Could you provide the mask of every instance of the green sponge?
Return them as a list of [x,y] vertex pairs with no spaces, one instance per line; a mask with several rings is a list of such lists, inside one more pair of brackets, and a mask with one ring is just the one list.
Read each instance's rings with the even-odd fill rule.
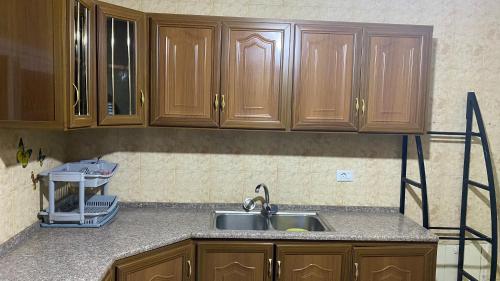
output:
[[307,232],[308,230],[301,228],[290,228],[285,231],[292,232]]

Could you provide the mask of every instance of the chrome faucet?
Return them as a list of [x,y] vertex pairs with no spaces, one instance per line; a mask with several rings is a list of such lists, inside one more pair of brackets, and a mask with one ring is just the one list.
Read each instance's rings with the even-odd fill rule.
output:
[[268,187],[264,184],[258,184],[255,189],[255,193],[259,193],[260,189],[263,188],[264,190],[264,198],[263,200],[262,196],[258,196],[252,199],[253,198],[246,198],[244,201],[243,205],[243,209],[248,212],[249,211],[254,209],[257,201],[261,201],[262,208],[261,212],[263,216],[269,217],[274,214],[278,212],[278,207],[270,204],[269,192]]

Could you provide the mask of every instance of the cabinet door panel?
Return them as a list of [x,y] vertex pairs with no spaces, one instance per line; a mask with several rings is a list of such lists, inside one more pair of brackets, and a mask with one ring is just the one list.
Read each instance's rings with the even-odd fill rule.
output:
[[98,67],[99,113],[99,125],[137,125],[144,124],[144,111],[146,100],[146,81],[147,77],[146,52],[146,21],[145,14],[140,12],[101,2],[98,6],[98,31],[99,40],[98,49],[99,63]]
[[424,129],[425,106],[428,87],[427,83],[430,61],[430,50],[432,34],[432,28],[406,28],[389,27],[385,28],[367,28],[364,32],[365,53],[363,60],[363,76],[361,93],[363,106],[360,132],[401,132],[422,133]]
[[96,43],[95,24],[96,20],[95,9],[95,3],[91,0],[71,0],[69,3],[70,25],[69,23],[70,43],[70,83],[69,88],[71,93],[69,97],[67,106],[69,117],[69,128],[96,126]]
[[224,23],[223,30],[223,72],[222,77],[223,97],[221,127],[232,128],[285,128],[289,56],[290,32],[290,25],[286,24],[229,23]]
[[354,262],[358,264],[359,281],[435,281],[435,268],[436,248],[431,246],[421,246],[409,247],[401,246],[399,247],[378,247],[354,248],[355,255]]
[[215,95],[218,94],[219,82],[220,36],[220,26],[218,22],[200,22],[192,23],[188,21],[171,22],[159,20],[153,20],[153,28],[154,32],[152,46],[153,54],[152,125],[174,125],[209,127],[218,127],[218,114],[217,109],[214,105]]
[[198,275],[201,281],[269,281],[273,278],[270,273],[272,270],[272,264],[268,261],[272,261],[273,255],[273,245],[270,243],[222,243],[200,242],[198,245],[198,266],[199,264]]
[[61,103],[62,91],[60,77],[63,72],[62,63],[61,47],[65,34],[65,23],[62,14],[66,5],[61,1],[52,0],[48,1],[26,0],[22,1],[2,1],[2,7],[0,11],[0,40],[1,44],[0,59],[0,127],[62,127]]
[[323,26],[297,25],[295,33],[294,95],[293,110],[293,129],[304,130],[326,130],[355,131],[357,127],[356,97],[358,99],[359,67],[361,28],[337,26]]
[[117,281],[194,281],[195,279],[192,266],[194,266],[194,255],[195,247],[191,242],[187,242],[148,252],[122,260],[117,262]]
[[350,275],[351,247],[347,245],[331,244],[326,243],[318,244],[277,244],[277,263],[279,263],[277,275],[277,280],[329,281],[348,281]]

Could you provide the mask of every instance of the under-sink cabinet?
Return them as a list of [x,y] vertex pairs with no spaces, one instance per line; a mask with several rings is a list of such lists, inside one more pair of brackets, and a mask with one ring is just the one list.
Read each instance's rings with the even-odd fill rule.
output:
[[273,266],[274,260],[273,247],[273,243],[265,242],[199,242],[197,255],[198,265],[198,280],[209,281],[269,281],[273,280]]
[[275,275],[277,280],[308,280],[312,278],[317,281],[326,281],[349,280],[351,269],[351,246],[338,243],[276,243],[276,271]]
[[117,261],[104,280],[132,281],[170,280],[181,281],[276,281],[305,280],[328,281],[378,281],[389,280],[412,281],[435,281],[437,243],[374,242],[292,241],[244,241],[198,240],[196,241],[186,241]]

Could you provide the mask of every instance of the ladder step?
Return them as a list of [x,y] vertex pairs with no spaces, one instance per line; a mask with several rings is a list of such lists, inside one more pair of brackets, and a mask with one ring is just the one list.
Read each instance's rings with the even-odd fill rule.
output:
[[[460,240],[460,238],[458,237],[441,236],[440,236],[438,234],[439,240]],[[468,237],[464,239],[467,241],[485,241],[485,240],[481,238],[472,237]]]
[[421,188],[421,184],[413,180],[407,178],[403,178],[402,181],[410,185],[414,186],[418,188]]
[[464,270],[462,270],[462,275],[468,279],[472,281],[480,281],[474,277],[470,274]]
[[459,237],[452,237],[442,236],[438,236],[439,238],[439,240],[459,240]]
[[470,227],[466,226],[465,229],[465,230],[474,235],[480,238],[482,239],[480,240],[486,241],[490,243],[492,243],[492,239],[484,234]]
[[490,190],[489,186],[483,184],[470,180],[469,179],[468,184],[482,189],[485,190],[489,191]]
[[[427,134],[432,135],[437,135],[454,136],[465,136],[466,134],[466,132],[456,132],[438,131],[428,131]],[[479,137],[482,135],[479,133],[475,132],[471,132],[472,137],[473,136]]]
[[429,229],[433,229],[444,230],[460,230],[460,228],[458,227],[429,227]]

